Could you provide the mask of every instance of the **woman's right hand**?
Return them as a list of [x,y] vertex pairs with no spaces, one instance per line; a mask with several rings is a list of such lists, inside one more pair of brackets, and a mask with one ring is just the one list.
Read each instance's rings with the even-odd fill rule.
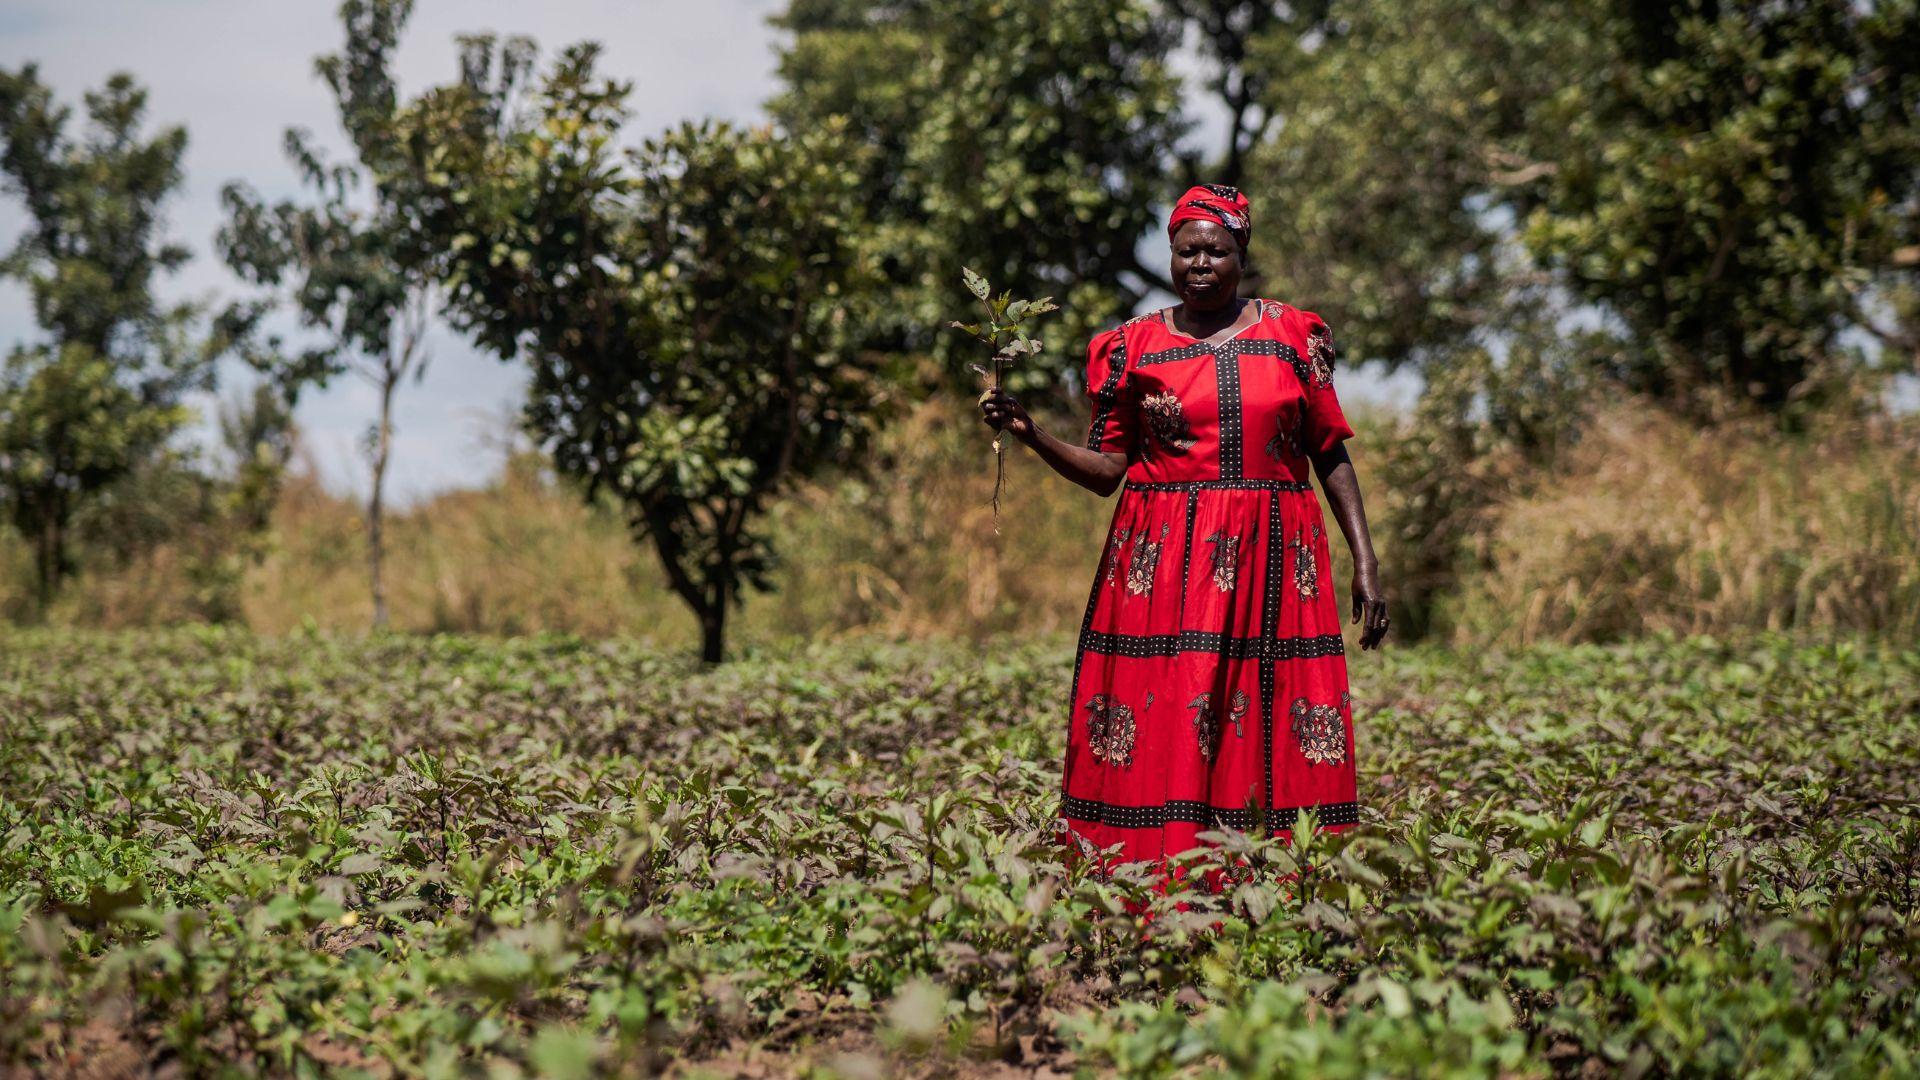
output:
[[1002,388],[994,387],[984,392],[978,400],[983,416],[983,421],[996,430],[1005,430],[1022,442],[1031,442],[1036,428],[1023,406]]

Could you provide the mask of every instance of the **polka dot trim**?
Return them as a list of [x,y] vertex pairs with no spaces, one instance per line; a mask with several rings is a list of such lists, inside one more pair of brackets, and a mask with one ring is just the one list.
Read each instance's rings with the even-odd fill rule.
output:
[[1127,480],[1126,486],[1129,490],[1150,492],[1171,491],[1193,491],[1209,489],[1257,490],[1288,492],[1307,492],[1312,490],[1311,485],[1303,481],[1286,481],[1267,479],[1234,478],[1218,480],[1142,482]]
[[1186,501],[1184,539],[1182,553],[1181,599],[1181,610],[1185,610],[1193,544],[1193,538],[1198,494],[1197,490],[1190,490]]
[[1308,385],[1312,375],[1310,366],[1293,347],[1283,342],[1267,340],[1251,340],[1242,344],[1237,350],[1240,355],[1274,356],[1286,361],[1292,369],[1304,388]]
[[1138,363],[1139,367],[1188,360],[1215,353],[1215,350],[1226,346],[1211,346],[1203,343],[1196,344],[1144,354]]
[[1126,350],[1124,340],[1115,344],[1112,364],[1108,374],[1096,394],[1096,404],[1090,424],[1087,448],[1098,451],[1104,437],[1105,429],[1114,408],[1117,397],[1117,388],[1126,368]]
[[1344,642],[1339,634],[1287,638],[1232,636],[1216,632],[1184,631],[1177,634],[1142,635],[1092,631],[1084,629],[1079,641],[1079,651],[1137,659],[1172,656],[1188,652],[1209,653],[1232,659],[1256,659],[1268,662],[1344,655]]
[[[1174,800],[1152,806],[1122,806],[1066,796],[1062,800],[1061,816],[1068,819],[1130,829],[1158,829],[1173,821],[1205,826],[1218,826],[1244,832],[1254,830],[1259,824],[1260,811],[1246,808],[1217,807],[1198,801]],[[1267,815],[1269,829],[1289,829],[1296,825],[1302,810],[1314,810],[1320,826],[1342,826],[1359,824],[1359,814],[1357,801],[1305,807],[1277,808]]]
[[1218,427],[1220,475],[1222,479],[1237,479],[1243,475],[1242,444],[1242,410],[1238,350],[1223,345],[1216,358],[1215,370],[1218,387]]
[[[1261,638],[1271,638],[1277,627],[1282,593],[1281,570],[1283,564],[1284,544],[1279,501],[1270,499],[1265,571],[1265,590],[1261,620]],[[1272,807],[1274,802],[1273,779],[1273,715],[1276,692],[1274,665],[1264,657],[1259,669],[1261,719],[1262,727],[1261,759],[1265,764],[1263,805]]]

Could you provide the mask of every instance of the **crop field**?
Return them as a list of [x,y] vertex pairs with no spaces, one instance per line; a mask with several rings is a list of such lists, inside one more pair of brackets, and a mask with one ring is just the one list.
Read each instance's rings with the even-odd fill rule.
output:
[[162,1074],[959,1076],[1808,1074],[1909,1075],[1920,1069],[1920,653],[1877,645],[1693,639],[1466,654],[1422,648],[1353,656],[1363,827],[1283,844],[1235,836],[1197,860],[1232,858],[1235,882],[1217,895],[1062,865],[1053,830],[1072,641],[1060,635],[991,647],[854,642],[750,656],[711,670],[637,645],[568,638],[334,637],[181,630],[137,635],[10,631],[0,643],[0,1073],[83,1076]]

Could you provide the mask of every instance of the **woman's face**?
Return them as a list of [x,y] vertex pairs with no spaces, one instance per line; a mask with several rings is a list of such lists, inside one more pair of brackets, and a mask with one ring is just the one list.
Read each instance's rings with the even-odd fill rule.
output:
[[1233,234],[1218,222],[1196,219],[1183,222],[1173,235],[1171,246],[1171,277],[1176,293],[1188,307],[1200,310],[1220,310],[1234,303],[1244,268],[1244,254]]

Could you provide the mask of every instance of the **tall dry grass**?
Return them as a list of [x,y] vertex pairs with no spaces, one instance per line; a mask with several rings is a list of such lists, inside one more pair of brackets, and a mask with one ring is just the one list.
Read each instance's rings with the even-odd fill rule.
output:
[[[886,432],[875,448],[875,469],[866,479],[833,478],[801,485],[775,506],[767,521],[781,557],[772,593],[750,594],[732,622],[730,641],[744,643],[860,633],[977,636],[1018,629],[1048,630],[1077,622],[1112,505],[1054,475],[1023,450],[1008,457],[1011,492],[998,539],[990,526],[992,471],[987,429],[972,418],[971,402],[941,399],[923,404]],[[515,633],[550,630],[639,636],[678,646],[698,643],[697,624],[668,588],[650,547],[634,540],[612,506],[588,506],[540,467],[537,457],[522,455],[487,489],[446,494],[390,519],[387,569],[394,626],[407,630]],[[273,633],[311,623],[334,630],[364,627],[372,614],[365,586],[365,544],[356,509],[305,482],[294,485],[274,518],[274,552],[247,577],[244,621]]]
[[1785,438],[1766,420],[1736,421],[1702,429],[1653,410],[1621,407],[1593,417],[1581,442],[1547,479],[1494,511],[1486,541],[1490,565],[1461,581],[1451,606],[1456,636],[1466,641],[1609,640],[1653,632],[1718,633],[1746,629],[1868,632],[1913,640],[1920,627],[1920,427],[1912,419],[1828,420],[1806,435]]

